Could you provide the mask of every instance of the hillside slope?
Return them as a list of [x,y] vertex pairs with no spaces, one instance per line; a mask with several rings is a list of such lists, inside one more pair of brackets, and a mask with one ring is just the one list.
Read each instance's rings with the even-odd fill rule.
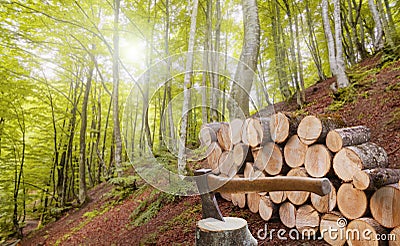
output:
[[[195,224],[201,217],[200,197],[175,198],[177,199],[165,201],[166,205],[162,206],[158,212],[151,210],[155,202],[165,202],[152,195],[155,191],[150,187],[146,187],[128,197],[122,202],[118,202],[115,197],[110,198],[111,188],[109,184],[104,184],[91,190],[92,201],[83,208],[77,211],[70,211],[60,219],[31,234],[23,240],[23,245],[148,245],[193,245]],[[302,111],[312,114],[332,113],[341,115],[348,125],[365,125],[372,129],[372,140],[386,149],[389,155],[390,167],[400,168],[400,60],[380,67],[380,55],[366,60],[352,69],[349,75],[353,82],[350,88],[337,95],[333,95],[328,87],[335,79],[329,79],[311,87],[306,90],[307,103]],[[265,223],[258,214],[253,214],[246,209],[240,209],[221,199],[218,199],[222,212],[226,216],[236,216],[244,218],[248,221],[253,235],[265,227]],[[276,111],[296,111],[297,104],[293,101],[288,103],[280,103],[274,106]],[[131,223],[138,216],[138,212],[155,216],[146,222],[138,225]],[[274,238],[273,245],[299,245],[300,241],[279,241]],[[269,229],[284,228],[279,222],[272,222],[267,224]],[[304,245],[324,245],[322,241],[305,242]],[[271,239],[260,240],[260,245],[271,244]]]

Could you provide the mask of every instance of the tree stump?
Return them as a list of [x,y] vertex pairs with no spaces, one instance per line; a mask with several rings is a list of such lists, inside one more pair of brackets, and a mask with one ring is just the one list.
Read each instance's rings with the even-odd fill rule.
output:
[[249,246],[258,245],[257,241],[251,234],[248,228],[247,221],[241,218],[231,217],[224,217],[225,222],[212,218],[203,219],[197,222],[196,233],[196,245],[201,246],[208,246],[231,245],[244,245]]

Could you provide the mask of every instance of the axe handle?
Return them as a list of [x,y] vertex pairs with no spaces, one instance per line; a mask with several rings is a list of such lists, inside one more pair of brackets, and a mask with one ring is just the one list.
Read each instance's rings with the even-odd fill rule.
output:
[[231,178],[233,179],[219,177],[212,174],[210,174],[207,176],[209,189],[218,192],[234,193],[253,192],[260,192],[283,191],[306,191],[315,193],[321,196],[328,194],[331,190],[330,181],[326,178],[295,177],[284,176],[272,177],[262,177],[254,179],[238,178]]

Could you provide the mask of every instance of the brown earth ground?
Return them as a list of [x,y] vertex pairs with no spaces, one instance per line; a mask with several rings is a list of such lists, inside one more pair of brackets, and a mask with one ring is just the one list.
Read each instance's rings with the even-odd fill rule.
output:
[[[116,197],[110,196],[113,187],[109,184],[104,183],[90,190],[89,195],[92,200],[80,209],[70,210],[59,220],[48,224],[39,230],[31,232],[22,241],[22,245],[194,245],[195,222],[200,219],[201,213],[200,197],[193,197],[177,198],[163,206],[157,214],[146,223],[139,226],[133,226],[131,215],[140,204],[147,199],[153,190],[150,186],[139,193],[135,193],[119,203]],[[353,99],[348,101],[334,113],[327,108],[334,103],[334,96],[328,87],[335,79],[330,79],[316,84],[306,90],[307,103],[302,111],[312,114],[332,113],[341,115],[349,126],[356,125],[366,125],[372,130],[372,141],[385,148],[389,155],[390,167],[400,169],[400,61],[394,62],[383,68],[378,68],[380,61],[380,55],[366,60],[354,68],[349,75],[353,82],[358,81],[352,85],[356,91]],[[218,202],[224,215],[241,217],[247,220],[251,231],[255,237],[258,231],[265,228],[265,223],[258,214],[253,214],[247,209],[241,209],[218,197]],[[259,241],[259,245],[325,245],[322,240],[280,241],[275,236],[273,240],[267,239]],[[276,111],[293,111],[298,109],[293,99],[290,103],[281,103],[274,105]],[[277,221],[268,222],[268,229],[275,229],[286,228]]]

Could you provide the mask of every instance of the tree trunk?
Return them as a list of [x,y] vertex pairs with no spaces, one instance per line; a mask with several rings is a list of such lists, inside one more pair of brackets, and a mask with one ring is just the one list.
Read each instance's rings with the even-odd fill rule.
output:
[[352,183],[343,183],[340,187],[337,193],[337,202],[338,208],[342,215],[348,219],[353,220],[361,217],[367,212],[368,206],[368,201],[367,197],[365,193],[353,187]]
[[87,109],[91,87],[93,73],[94,67],[92,64],[89,69],[83,100],[81,114],[81,119],[80,140],[80,144],[79,167],[79,202],[82,204],[86,202],[87,198],[86,172],[86,140],[87,118]]
[[231,118],[240,118],[243,116],[249,116],[249,97],[256,69],[260,43],[260,28],[258,14],[257,0],[242,0],[243,17],[244,27],[244,41],[240,58],[240,61],[237,68],[235,76],[235,81],[232,86],[230,94],[231,94],[232,99],[237,103],[238,107],[231,103],[228,106]]
[[333,152],[337,152],[344,147],[352,145],[357,145],[362,144],[370,140],[370,129],[364,126],[357,126],[353,127],[349,127],[338,129],[331,130],[327,135],[326,140],[326,146]]
[[373,217],[377,222],[383,226],[388,228],[392,228],[400,226],[400,187],[398,183],[391,185],[385,186],[376,191],[373,195],[370,200],[370,207],[371,213]]
[[119,112],[119,18],[120,4],[120,0],[114,0],[114,16],[113,39],[113,91],[112,95],[113,99],[113,117],[114,127],[115,149],[115,163],[117,171],[118,177],[122,177],[122,143],[120,127]]
[[374,0],[368,0],[369,8],[375,23],[375,27],[376,31],[375,30],[376,35],[374,39],[374,47],[376,51],[378,51],[382,49],[384,45],[383,38],[383,29],[380,15]]
[[335,52],[335,44],[330,24],[329,13],[328,15],[329,9],[329,5],[328,0],[322,0],[322,15],[324,30],[328,46],[329,61],[331,73],[334,75],[338,74],[337,73],[337,64]]
[[334,0],[334,11],[335,33],[336,55],[336,61],[337,69],[336,73],[337,81],[337,88],[343,88],[348,86],[349,85],[349,81],[345,71],[345,65],[343,56],[342,37],[342,30],[341,15],[340,0]]
[[189,36],[188,51],[186,63],[186,72],[184,78],[184,99],[182,109],[182,118],[180,132],[180,142],[178,152],[178,174],[184,174],[186,173],[185,169],[186,165],[186,143],[188,120],[188,113],[190,101],[190,83],[192,74],[193,60],[193,55],[195,40],[196,29],[196,25],[198,6],[198,0],[193,0],[193,7],[191,17],[191,23]]

